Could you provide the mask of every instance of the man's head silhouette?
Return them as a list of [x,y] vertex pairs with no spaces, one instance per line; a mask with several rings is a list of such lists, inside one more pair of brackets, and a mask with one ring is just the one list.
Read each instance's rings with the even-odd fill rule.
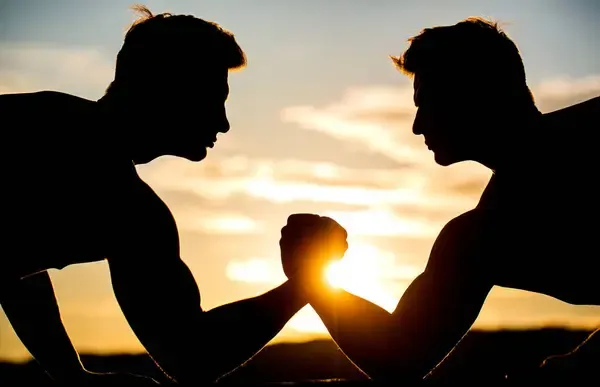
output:
[[454,25],[423,29],[420,34],[409,39],[410,47],[399,57],[392,57],[397,67],[414,80],[414,102],[418,108],[412,131],[417,135],[423,135],[427,146],[434,152],[436,163],[445,166],[467,160],[493,164],[488,159],[497,157],[496,153],[509,141],[514,140],[515,125],[519,125],[526,119],[537,116],[538,111],[526,81],[524,66],[517,46],[495,23],[479,18],[469,18]]
[[200,161],[206,157],[206,148],[213,146],[218,134],[229,131],[229,123],[226,115],[225,102],[229,94],[228,71],[243,68],[246,64],[246,57],[232,34],[214,23],[188,15],[174,15],[167,13],[155,15],[143,5],[133,8],[142,15],[126,33],[123,45],[117,56],[115,77],[102,100],[110,101],[111,107],[123,117],[137,115],[137,119],[128,121],[127,136],[131,145],[132,159],[137,163],[145,163],[164,155],[178,156],[194,161]]

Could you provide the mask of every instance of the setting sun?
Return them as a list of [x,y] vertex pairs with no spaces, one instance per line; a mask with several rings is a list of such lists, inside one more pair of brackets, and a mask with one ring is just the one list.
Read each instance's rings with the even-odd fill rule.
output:
[[335,288],[343,288],[344,278],[348,278],[345,269],[345,265],[342,265],[340,260],[332,263],[327,267],[325,274],[328,284]]
[[[408,285],[420,272],[420,268],[410,265],[399,263],[396,255],[372,245],[355,240],[349,242],[349,249],[342,260],[332,262],[325,271],[324,275],[328,283],[332,288],[343,289],[376,304],[391,313],[394,309]],[[308,307],[303,309],[290,320],[289,325],[295,332],[321,334],[328,332],[316,312],[312,308]]]
[[[404,289],[406,284],[404,282],[409,278],[394,278],[394,274],[399,271],[393,255],[389,255],[372,245],[361,243],[352,244],[343,259],[331,263],[326,270],[325,275],[328,282],[333,288],[341,288],[375,303],[389,311],[393,311],[403,291],[397,285]],[[418,276],[418,272],[414,267],[410,276]]]

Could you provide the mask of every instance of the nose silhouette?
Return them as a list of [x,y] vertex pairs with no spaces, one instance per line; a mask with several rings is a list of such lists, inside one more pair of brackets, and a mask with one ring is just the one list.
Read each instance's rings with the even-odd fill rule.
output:
[[413,123],[412,130],[415,135],[423,135],[424,118],[422,109],[418,107]]
[[222,126],[218,131],[218,132],[223,133],[227,133],[230,129],[230,124],[227,118],[225,118]]

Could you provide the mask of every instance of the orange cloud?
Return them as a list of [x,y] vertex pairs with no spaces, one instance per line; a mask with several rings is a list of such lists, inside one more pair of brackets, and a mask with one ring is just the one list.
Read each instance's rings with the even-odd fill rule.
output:
[[226,269],[226,274],[227,278],[233,281],[252,283],[275,285],[278,285],[284,282],[286,278],[280,265],[271,260],[263,258],[250,258],[245,260],[234,260],[229,262]]
[[326,211],[322,215],[331,217],[340,223],[348,232],[352,236],[392,236],[431,237],[438,233],[440,229],[438,224],[426,219],[412,219],[409,217],[396,215],[392,210],[380,209],[370,209],[372,210],[352,211]]
[[[339,203],[356,206],[370,207],[374,205],[391,207],[407,205],[434,210],[441,208],[462,208],[473,203],[474,197],[482,191],[476,191],[470,196],[464,194],[464,184],[478,184],[482,190],[490,174],[485,168],[475,168],[471,175],[464,174],[464,170],[450,168],[445,172],[440,168],[427,174],[416,168],[384,169],[354,169],[323,163],[317,163],[295,160],[277,160],[253,159],[240,156],[227,159],[207,159],[201,165],[174,158],[160,160],[154,164],[140,167],[140,176],[158,190],[178,190],[197,196],[199,200],[223,201],[241,195],[274,203],[287,203],[301,201],[328,203]],[[439,175],[440,181],[434,178]]]
[[260,232],[263,226],[257,221],[250,217],[239,214],[223,211],[209,211],[198,209],[177,212],[176,219],[179,230],[192,231],[197,231],[208,234],[252,234]]

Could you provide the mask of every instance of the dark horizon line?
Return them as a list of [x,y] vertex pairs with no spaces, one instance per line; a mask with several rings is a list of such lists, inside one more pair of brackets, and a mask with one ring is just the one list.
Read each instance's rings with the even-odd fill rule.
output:
[[[548,326],[513,328],[510,327],[493,329],[489,328],[475,328],[470,330],[468,334],[491,334],[514,333],[553,332],[590,333],[599,328],[592,328],[583,326],[579,327],[572,327],[560,325],[546,325]],[[110,352],[106,353],[80,352],[81,357],[91,358],[129,357],[147,356],[146,352]],[[330,338],[323,337],[315,339],[292,341],[277,341],[266,345],[266,347],[281,346],[308,345],[334,341]],[[25,360],[17,361],[0,357],[0,365],[26,365],[35,361],[31,357]]]

